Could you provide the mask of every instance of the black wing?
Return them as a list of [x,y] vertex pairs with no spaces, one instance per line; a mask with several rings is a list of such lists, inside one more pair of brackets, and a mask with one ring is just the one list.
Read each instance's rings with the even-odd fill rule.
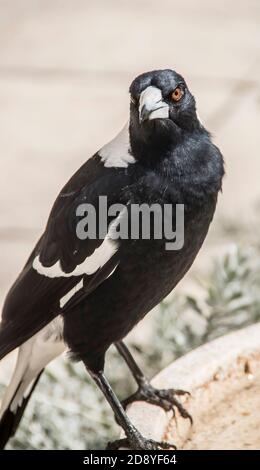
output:
[[[85,291],[91,291],[111,273],[118,263],[118,255],[116,251],[103,262],[92,264],[98,249],[105,243],[103,238],[87,239],[79,239],[76,233],[76,226],[79,220],[76,214],[76,210],[79,205],[85,203],[91,203],[96,209],[98,215],[98,208],[99,196],[107,196],[108,207],[113,202],[120,202],[126,186],[131,183],[129,173],[126,168],[105,168],[98,155],[95,155],[78,170],[61,191],[52,208],[45,232],[37,244],[20,275],[8,293],[3,310],[0,332],[0,358],[25,341],[51,321],[60,311],[60,300],[71,292],[83,280]],[[92,262],[90,270],[85,274],[84,267],[88,265],[88,259]],[[54,266],[59,268],[58,274],[54,276],[53,272]]]

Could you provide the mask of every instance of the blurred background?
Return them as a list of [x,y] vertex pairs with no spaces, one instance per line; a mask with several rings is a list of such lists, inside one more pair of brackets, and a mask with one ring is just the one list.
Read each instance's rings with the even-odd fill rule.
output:
[[[224,155],[226,163],[226,175],[215,218],[208,238],[191,270],[172,296],[135,330],[129,340],[150,376],[180,355],[211,338],[259,319],[259,283],[260,158],[260,4],[258,0],[219,0],[214,2],[185,0],[119,0],[0,0],[0,150],[1,154],[0,245],[0,304],[45,226],[51,206],[59,190],[80,165],[120,130],[128,116],[129,101],[128,88],[133,78],[144,71],[160,68],[173,68],[184,76],[197,101],[198,114]],[[117,432],[112,415],[99,394],[89,381],[80,365],[72,365],[65,359],[60,359],[51,366],[41,381],[11,448],[102,448],[105,441]],[[118,373],[113,379],[120,395],[124,396],[133,388],[128,375],[112,350],[109,366]],[[0,380],[3,385],[10,375],[10,368],[14,360],[14,354],[0,366]],[[156,348],[145,357],[142,353],[143,343],[152,341]],[[63,428],[71,430],[70,435],[64,436]]]

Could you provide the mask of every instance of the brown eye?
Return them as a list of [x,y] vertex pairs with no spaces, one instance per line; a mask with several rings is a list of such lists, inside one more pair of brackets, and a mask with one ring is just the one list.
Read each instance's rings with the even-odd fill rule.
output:
[[171,94],[171,99],[176,102],[178,102],[182,97],[184,93],[182,89],[179,87],[177,87]]

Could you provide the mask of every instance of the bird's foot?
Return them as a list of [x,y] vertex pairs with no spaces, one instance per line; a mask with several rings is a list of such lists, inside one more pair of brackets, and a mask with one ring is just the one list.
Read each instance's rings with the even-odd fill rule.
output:
[[125,448],[133,450],[176,450],[176,446],[170,443],[164,442],[165,441],[159,442],[155,441],[151,439],[147,439],[138,433],[138,435],[130,436],[127,438],[119,439],[112,442],[109,442],[107,446],[107,450],[116,450],[120,449]]
[[194,423],[191,416],[181,403],[176,396],[190,395],[189,392],[177,389],[157,389],[152,386],[148,381],[144,381],[143,383],[135,393],[126,399],[122,402],[122,406],[125,408],[131,403],[135,401],[143,401],[162,407],[166,411],[172,411],[175,416],[175,409],[177,409],[182,417],[190,420],[191,424]]

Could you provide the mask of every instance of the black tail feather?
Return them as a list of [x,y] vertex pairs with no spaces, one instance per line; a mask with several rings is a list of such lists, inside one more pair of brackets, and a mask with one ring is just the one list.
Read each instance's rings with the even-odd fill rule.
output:
[[[27,405],[38,382],[43,371],[43,369],[37,377],[34,383],[29,395],[25,398],[24,398],[22,403],[20,407],[19,406],[17,410],[14,414],[10,409],[10,405],[4,413],[0,422],[0,449],[4,449],[5,446],[10,438],[13,437],[17,429],[22,418]],[[15,393],[14,396],[18,390],[21,384],[19,384]]]

